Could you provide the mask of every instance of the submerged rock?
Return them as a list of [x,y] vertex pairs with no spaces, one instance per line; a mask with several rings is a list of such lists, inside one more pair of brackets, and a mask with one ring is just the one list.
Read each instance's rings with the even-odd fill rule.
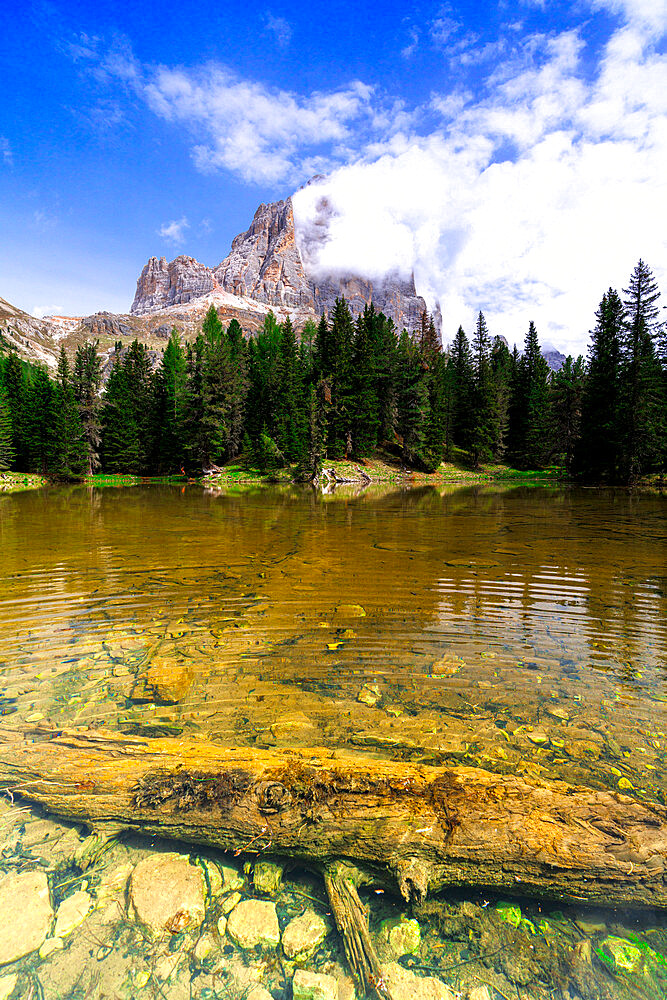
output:
[[137,920],[156,933],[166,931],[177,932],[189,927],[199,926],[204,920],[205,882],[201,867],[191,865],[187,857],[172,852],[150,856],[141,861],[132,874],[130,885],[130,903]]
[[259,861],[254,865],[253,872],[253,884],[256,891],[272,896],[277,896],[282,887],[282,879],[284,869],[282,865],[268,861]]
[[312,910],[308,909],[304,913],[290,921],[283,933],[282,942],[283,951],[287,959],[302,960],[311,956],[329,933],[330,929],[324,919]]
[[379,935],[381,949],[388,959],[396,959],[408,954],[413,954],[419,951],[421,944],[421,935],[419,923],[414,919],[402,915],[398,918],[393,918],[382,922]]
[[18,975],[13,974],[0,977],[0,1000],[7,1000],[14,990],[18,981]]
[[292,981],[293,1000],[338,1000],[338,983],[335,977],[324,974],[319,974],[302,970],[297,970]]
[[280,934],[275,904],[269,901],[251,900],[245,900],[237,905],[229,915],[227,923],[227,933],[241,949],[250,949],[259,946],[265,948],[275,948],[280,941]]
[[64,937],[82,923],[92,907],[92,898],[87,892],[79,890],[63,900],[59,906],[56,915],[56,922],[54,932],[55,937]]
[[218,952],[219,946],[218,941],[214,935],[209,932],[205,932],[200,937],[195,945],[194,956],[199,963],[205,963],[213,955]]
[[616,968],[621,971],[635,973],[642,969],[642,952],[637,946],[623,938],[611,935],[601,941],[601,946],[606,952],[612,956]]
[[40,948],[47,936],[53,917],[49,888],[46,876],[43,872],[29,871],[8,875],[0,881],[0,913],[2,917],[0,924],[0,966],[12,962]]
[[245,878],[235,867],[223,865],[220,869],[223,881],[223,892],[231,892],[243,888],[245,884]]
[[274,1000],[273,995],[263,986],[259,985],[254,987],[247,995],[245,1000]]
[[223,914],[228,914],[240,903],[242,896],[240,892],[235,891],[224,897],[221,903],[221,910]]
[[356,699],[357,701],[370,707],[374,707],[381,699],[382,696],[378,684],[364,684],[358,693]]
[[193,678],[193,670],[190,663],[178,661],[164,657],[153,657],[149,668],[144,677],[138,680],[130,696],[134,701],[153,700],[167,704],[176,704],[185,698],[190,688]]
[[397,963],[393,962],[382,967],[384,981],[393,1000],[456,1000],[456,995],[452,990],[439,980],[433,977],[420,977],[401,966]]

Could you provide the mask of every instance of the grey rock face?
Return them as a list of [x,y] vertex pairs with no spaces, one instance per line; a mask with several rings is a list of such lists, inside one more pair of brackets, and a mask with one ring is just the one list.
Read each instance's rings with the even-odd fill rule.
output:
[[260,205],[247,232],[239,235],[233,240],[231,252],[214,270],[213,274],[220,287],[236,295],[249,297],[268,304],[309,309],[313,308],[313,295],[296,243],[291,199],[266,205]]
[[[407,279],[395,274],[373,281],[365,277],[348,274],[322,275],[309,271],[296,240],[292,199],[259,206],[249,229],[235,238],[229,255],[212,270],[188,256],[180,256],[170,263],[164,258],[152,257],[145,266],[139,278],[131,313],[140,314],[154,312],[171,305],[184,303],[216,289],[272,306],[298,310],[315,316],[333,309],[336,298],[345,297],[353,315],[357,316],[372,300],[377,310],[392,318],[398,329],[417,330],[426,305],[423,298],[417,295],[413,277]],[[305,260],[315,260],[312,232]],[[439,327],[439,312],[435,321]]]
[[171,305],[185,303],[212,290],[216,283],[209,268],[187,255],[180,255],[168,264],[165,257],[151,257],[144,267],[138,280],[135,297],[131,310],[132,314],[140,314],[157,310]]

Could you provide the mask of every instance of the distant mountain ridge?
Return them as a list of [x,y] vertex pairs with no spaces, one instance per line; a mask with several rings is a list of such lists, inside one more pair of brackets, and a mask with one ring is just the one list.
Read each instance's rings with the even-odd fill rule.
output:
[[[355,317],[372,301],[377,310],[392,318],[397,328],[413,331],[419,327],[426,301],[417,294],[413,275],[408,279],[395,274],[376,280],[357,275],[316,275],[308,271],[297,242],[292,201],[289,197],[283,201],[260,205],[248,230],[235,237],[229,254],[215,268],[209,268],[190,256],[181,255],[168,263],[165,257],[151,257],[140,274],[131,314],[142,315],[171,306],[184,304],[211,293],[224,292],[296,314],[295,318],[315,317],[333,309],[336,298],[344,296]],[[441,326],[439,308],[435,316],[437,328]]]

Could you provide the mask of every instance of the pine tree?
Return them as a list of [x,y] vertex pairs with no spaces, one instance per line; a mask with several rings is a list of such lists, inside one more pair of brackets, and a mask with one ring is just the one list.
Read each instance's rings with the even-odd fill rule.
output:
[[474,371],[469,341],[463,329],[460,325],[450,349],[449,365],[451,369],[450,376],[453,394],[452,438],[455,445],[467,452],[471,447],[474,419]]
[[572,473],[574,469],[576,452],[579,447],[582,405],[585,377],[585,364],[581,356],[575,360],[568,356],[561,369],[553,374],[551,379],[550,410],[552,423],[550,433],[550,448],[552,459],[565,468],[568,473]]
[[490,339],[486,322],[483,314],[480,310],[477,320],[472,349],[474,381],[472,396],[472,415],[470,433],[470,451],[473,465],[477,467],[480,462],[488,462],[492,457],[498,433],[497,426],[497,415],[495,405],[495,394],[490,361]]
[[494,437],[492,443],[492,459],[497,462],[504,457],[507,446],[507,439],[509,428],[509,416],[514,366],[513,360],[506,343],[501,337],[496,336],[493,341],[490,358],[492,403],[494,416]]
[[526,337],[523,356],[516,362],[516,375],[514,380],[510,431],[512,446],[512,458],[519,468],[542,468],[548,458],[549,398],[548,388],[549,378],[548,366],[541,352],[535,327],[531,320]]
[[14,460],[13,439],[13,433],[9,403],[7,397],[1,377],[0,378],[0,472],[11,468]]
[[397,434],[401,449],[402,462],[409,467],[423,467],[426,420],[429,412],[428,390],[425,374],[426,370],[423,363],[418,346],[405,329],[399,340],[397,353],[398,387],[398,405]]
[[371,454],[377,445],[380,422],[379,403],[377,391],[376,354],[375,332],[376,314],[372,304],[365,307],[364,312],[357,318],[352,354],[352,437],[355,457],[363,457]]
[[596,482],[600,481],[617,482],[621,474],[621,441],[622,437],[621,414],[621,350],[620,343],[623,332],[623,305],[617,292],[610,287],[603,296],[596,314],[596,325],[591,334],[587,371],[581,406],[581,420],[582,434],[576,447],[574,467],[578,475]]
[[660,293],[650,268],[640,259],[633,272],[628,288],[624,290],[624,321],[621,341],[622,363],[622,422],[625,430],[621,446],[623,478],[627,482],[631,482],[644,473],[658,468],[662,461],[665,436],[665,386],[657,351],[661,330],[657,301]]
[[84,440],[86,471],[89,476],[99,467],[99,448],[101,441],[100,409],[101,403],[99,396],[101,381],[101,364],[97,349],[98,343],[87,342],[77,348],[72,379],[72,384],[84,433]]
[[352,351],[354,336],[353,320],[347,302],[342,298],[336,300],[328,331],[327,356],[328,370],[323,368],[323,375],[328,378],[330,386],[330,402],[328,418],[326,454],[329,458],[340,459],[349,456],[353,450],[352,427],[353,394],[352,385]]
[[13,350],[5,359],[3,367],[3,380],[6,399],[9,409],[12,431],[12,444],[11,449],[14,456],[14,467],[21,472],[30,470],[28,443],[26,437],[26,409],[29,386],[28,371],[28,365],[22,362]]

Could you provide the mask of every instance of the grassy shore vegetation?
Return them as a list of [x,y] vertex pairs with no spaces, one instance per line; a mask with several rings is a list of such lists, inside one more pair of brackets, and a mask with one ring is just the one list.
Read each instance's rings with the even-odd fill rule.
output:
[[231,482],[245,478],[397,481],[462,480],[561,474],[593,482],[634,483],[648,476],[661,483],[667,459],[667,353],[664,327],[658,322],[658,289],[649,268],[639,261],[622,296],[611,288],[601,297],[587,360],[568,358],[559,373],[549,372],[533,322],[528,326],[523,353],[510,352],[503,338],[491,336],[481,311],[471,339],[460,326],[451,347],[444,352],[431,317],[424,313],[419,330],[399,334],[391,321],[370,306],[354,321],[344,299],[316,325],[309,320],[297,336],[289,319],[280,325],[270,312],[260,332],[246,340],[236,320],[225,331],[213,305],[195,342],[183,344],[175,328],[160,357],[135,340],[128,348],[117,343],[105,385],[96,343],[81,344],[72,360],[62,351],[54,380],[43,366],[26,363],[11,353],[0,353],[0,469],[61,478],[178,476]]

